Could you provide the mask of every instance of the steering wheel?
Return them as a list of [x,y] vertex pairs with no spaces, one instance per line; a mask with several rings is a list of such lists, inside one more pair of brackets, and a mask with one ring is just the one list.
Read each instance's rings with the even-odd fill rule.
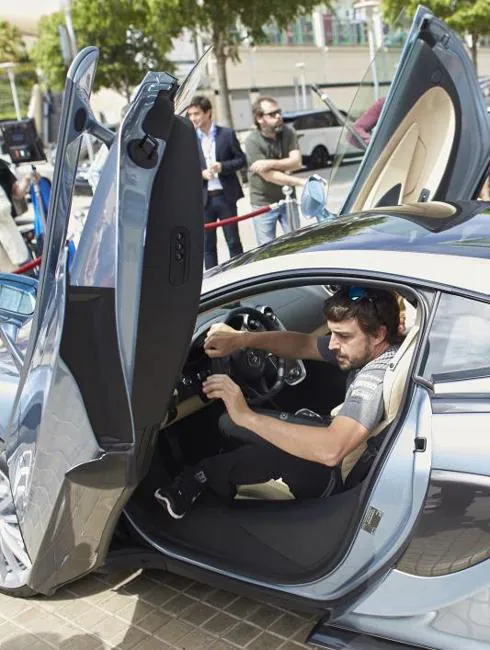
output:
[[[214,373],[222,373],[227,374],[239,384],[243,391],[247,403],[251,406],[257,406],[267,401],[278,393],[284,387],[286,363],[285,359],[262,350],[257,350],[248,348],[234,351],[230,356],[212,359],[212,368]],[[266,315],[254,308],[246,306],[241,306],[229,311],[224,323],[228,325],[238,316],[248,316],[253,320],[258,321],[268,332],[277,330],[272,320]],[[265,372],[268,366],[274,369],[275,379],[272,385],[268,386],[265,376]]]

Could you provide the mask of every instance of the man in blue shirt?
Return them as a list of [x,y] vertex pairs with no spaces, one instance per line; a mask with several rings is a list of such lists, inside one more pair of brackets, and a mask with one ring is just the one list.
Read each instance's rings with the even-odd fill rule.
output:
[[[246,158],[233,129],[219,126],[214,123],[212,115],[212,106],[210,100],[203,96],[194,96],[186,113],[194,125],[202,149],[202,175],[205,186],[204,202],[205,206],[205,224],[237,215],[237,201],[244,195],[236,172],[246,165]],[[204,261],[206,270],[218,264],[216,236],[216,229],[205,230]],[[231,258],[243,253],[237,222],[223,227],[225,237]]]

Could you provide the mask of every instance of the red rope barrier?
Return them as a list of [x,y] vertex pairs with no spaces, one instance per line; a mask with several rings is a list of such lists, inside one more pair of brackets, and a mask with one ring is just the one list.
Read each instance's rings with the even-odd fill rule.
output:
[[41,264],[42,259],[43,258],[39,257],[27,263],[26,263],[13,271],[14,274],[23,274],[35,268]]
[[234,223],[251,218],[270,211],[276,207],[277,207],[277,204],[273,204],[271,205],[262,207],[255,210],[244,215],[231,217],[220,220],[221,221],[206,223],[204,226],[205,229],[215,229],[229,224]]
[[[216,222],[211,222],[204,225],[204,229],[213,229],[255,217],[268,212],[275,208],[280,204],[273,204],[256,209],[243,215],[226,218]],[[23,274],[41,265],[42,258],[39,257],[21,266],[12,272],[16,274]]]

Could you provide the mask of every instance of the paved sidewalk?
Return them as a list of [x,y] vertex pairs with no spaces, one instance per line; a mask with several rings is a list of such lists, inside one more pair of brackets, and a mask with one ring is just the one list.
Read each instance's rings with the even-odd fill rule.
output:
[[315,622],[315,618],[251,600],[167,573],[156,571],[145,571],[132,574],[93,575],[63,588],[52,597],[22,600],[0,595],[0,650],[45,650],[56,648],[67,650],[167,650],[171,649],[190,650],[299,650],[306,647],[303,643]]

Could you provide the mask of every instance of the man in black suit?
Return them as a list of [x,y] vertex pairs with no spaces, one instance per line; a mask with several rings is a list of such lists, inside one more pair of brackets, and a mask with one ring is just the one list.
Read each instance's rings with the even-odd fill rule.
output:
[[[205,215],[205,224],[237,215],[236,205],[239,198],[243,197],[243,192],[236,173],[240,169],[246,165],[246,159],[233,129],[219,126],[213,122],[212,113],[212,104],[206,96],[194,96],[186,113],[194,126],[201,145],[202,153],[202,173],[205,189],[204,195]],[[205,230],[204,255],[204,261],[206,270],[218,264],[217,256],[216,229]],[[241,254],[243,249],[240,239],[238,224],[234,223],[223,227],[225,237],[231,257]]]

